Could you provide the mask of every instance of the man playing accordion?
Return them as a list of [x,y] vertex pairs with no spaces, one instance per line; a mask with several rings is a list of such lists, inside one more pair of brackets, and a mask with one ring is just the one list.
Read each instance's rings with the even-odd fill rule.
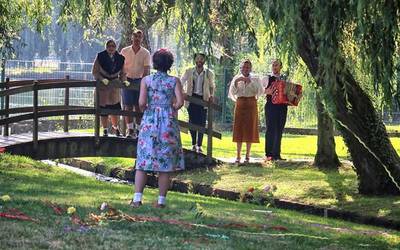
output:
[[272,96],[274,92],[272,88],[272,83],[277,80],[282,80],[281,70],[282,66],[282,62],[278,59],[274,59],[272,62],[272,74],[267,77],[264,81],[265,92],[267,101],[265,105],[266,128],[265,141],[265,160],[268,161],[279,160],[283,160],[280,155],[281,149],[281,144],[282,136],[286,121],[287,113],[287,104],[274,104],[272,101]]

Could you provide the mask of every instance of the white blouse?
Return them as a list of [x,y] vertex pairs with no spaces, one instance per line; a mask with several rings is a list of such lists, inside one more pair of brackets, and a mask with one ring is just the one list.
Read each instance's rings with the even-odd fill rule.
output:
[[235,80],[239,78],[244,76],[240,73],[233,78],[230,84],[229,92],[228,97],[231,99],[236,102],[237,98],[242,97],[254,97],[258,98],[260,96],[264,93],[264,87],[263,87],[259,78],[250,74],[250,83],[246,84],[245,83],[244,81],[239,81],[235,87]]

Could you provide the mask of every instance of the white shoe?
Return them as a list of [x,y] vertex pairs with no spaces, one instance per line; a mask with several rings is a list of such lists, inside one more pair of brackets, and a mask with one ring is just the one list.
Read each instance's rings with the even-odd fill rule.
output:
[[201,146],[197,146],[196,148],[196,152],[199,153],[203,153],[202,147]]

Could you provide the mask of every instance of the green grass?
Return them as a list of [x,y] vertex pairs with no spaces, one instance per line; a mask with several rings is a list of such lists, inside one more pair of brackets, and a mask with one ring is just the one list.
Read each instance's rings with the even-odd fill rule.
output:
[[389,131],[400,131],[400,125],[386,125],[386,129]]
[[[14,207],[38,220],[38,223],[12,220],[0,218],[0,245],[2,249],[35,249],[42,248],[65,249],[91,249],[95,248],[114,249],[126,248],[145,249],[291,249],[394,249],[400,245],[400,233],[382,229],[335,220],[316,217],[295,212],[268,208],[273,213],[269,215],[253,210],[266,210],[267,208],[254,205],[228,201],[195,195],[170,192],[168,197],[169,207],[163,210],[152,208],[148,203],[156,198],[156,189],[147,189],[145,193],[145,205],[138,209],[131,209],[126,204],[132,193],[132,187],[126,185],[103,183],[90,179],[22,157],[9,156],[4,154],[0,156],[0,195],[11,195],[11,202],[0,202],[0,213]],[[91,212],[99,214],[98,207],[102,202],[107,202],[125,213],[132,215],[143,215],[175,220],[198,224],[192,228],[155,222],[129,222],[122,220],[108,220],[84,233],[64,231],[66,227],[72,226],[69,214],[55,215],[51,209],[44,204],[46,200],[66,206],[74,206],[79,216],[84,218]],[[213,228],[205,226],[211,224],[229,225],[227,223],[241,223],[249,226],[248,228],[232,227],[221,227]],[[270,226],[281,226],[287,228],[287,231],[272,230]],[[263,225],[267,227],[259,228],[254,225]],[[194,203],[198,208],[193,211]],[[196,216],[201,212],[201,216]]]
[[[400,197],[387,196],[381,197],[359,195],[357,188],[358,183],[356,174],[350,166],[345,165],[338,171],[321,171],[310,165],[316,150],[316,136],[290,135],[286,134],[283,139],[282,146],[282,152],[284,157],[289,159],[304,158],[309,161],[290,161],[267,166],[253,165],[239,167],[228,165],[224,165],[212,170],[201,170],[185,172],[176,176],[177,179],[198,183],[202,182],[219,188],[241,192],[250,187],[261,188],[267,184],[277,185],[276,198],[287,199],[304,203],[356,212],[362,212],[372,216],[378,216],[393,219],[400,219]],[[230,134],[225,133],[222,140],[214,140],[214,157],[235,157],[235,146],[231,141]],[[100,162],[111,168],[113,166],[132,167],[134,160],[123,158],[86,158],[87,160]],[[341,137],[335,137],[338,156],[342,159],[347,158],[347,150]],[[261,142],[253,145],[252,157],[262,157],[264,150],[264,138],[260,138]],[[185,147],[190,147],[190,136],[182,133],[182,140]],[[394,147],[400,154],[400,138],[391,138]]]
[[[282,141],[282,156],[289,159],[298,158],[313,158],[317,148],[317,136],[293,135],[285,134]],[[232,158],[236,156],[236,144],[232,142],[232,137],[231,133],[223,133],[222,139],[213,139],[213,156],[219,158]],[[88,158],[82,158],[96,163],[100,163],[109,166],[113,166],[132,167],[134,160],[113,157],[109,158],[103,157],[86,157]],[[261,158],[265,155],[264,151],[265,139],[262,135],[260,138],[260,143],[256,143],[252,145],[251,155],[252,157]],[[342,137],[335,137],[336,145],[336,150],[339,157],[343,159],[347,158],[347,148],[344,144]],[[183,147],[189,149],[191,148],[191,139],[189,134],[181,133],[181,136]],[[396,149],[400,152],[400,138],[392,138],[392,142],[394,143]],[[203,145],[207,144],[207,138],[204,138]],[[207,148],[203,146],[204,150]]]
[[303,162],[281,162],[268,165],[254,164],[250,164],[246,166],[236,166],[227,164],[211,170],[197,170],[184,172],[175,177],[180,180],[208,184],[216,188],[231,190],[242,192],[251,187],[258,189],[262,189],[265,185],[274,185],[278,188],[274,194],[276,198],[286,199],[303,203],[327,207],[356,212],[372,216],[375,216],[398,220],[400,217],[400,196],[365,196],[358,194],[357,186],[358,184],[356,174],[350,166],[345,165],[338,171],[321,171],[312,166],[309,162]]
[[[309,135],[296,135],[284,134],[282,141],[282,156],[285,158],[292,159],[305,158],[312,159],[317,151],[317,136]],[[222,140],[216,139],[213,140],[213,156],[218,158],[232,158],[236,156],[236,144],[232,142],[232,136],[230,132],[227,132],[222,135]],[[107,165],[119,165],[123,167],[132,167],[134,161],[118,158],[100,158],[96,159],[92,158],[87,158],[87,159],[96,163],[101,163]],[[251,156],[252,157],[260,158],[264,156],[264,152],[265,139],[263,134],[260,135],[260,143],[256,143],[252,145]],[[335,137],[336,147],[336,151],[340,159],[348,159],[348,151],[343,139],[339,136]],[[189,149],[191,148],[191,140],[189,134],[181,133],[183,147]],[[400,152],[400,138],[390,138],[394,147],[399,154]],[[207,138],[205,138],[203,144],[203,145],[207,145]],[[244,148],[243,153],[244,155]]]

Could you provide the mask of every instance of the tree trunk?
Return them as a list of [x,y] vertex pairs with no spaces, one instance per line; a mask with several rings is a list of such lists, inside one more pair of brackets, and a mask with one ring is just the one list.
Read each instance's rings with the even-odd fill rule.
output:
[[338,65],[344,65],[342,70],[338,71],[334,82],[330,84],[324,84],[320,77],[319,72],[325,72],[318,62],[317,43],[313,35],[312,26],[305,20],[308,16],[303,16],[305,31],[298,48],[299,54],[305,63],[318,84],[326,94],[323,96],[332,109],[334,118],[350,152],[359,181],[359,192],[362,194],[377,195],[388,194],[400,194],[400,186],[396,183],[400,183],[400,158],[391,143],[387,134],[386,129],[382,121],[378,115],[370,99],[360,86],[346,67],[343,59],[339,56],[335,59],[339,61]]
[[[359,192],[365,194],[400,194],[400,188],[397,183],[400,183],[400,158],[391,143],[387,134],[385,126],[374,108],[370,99],[353,77],[347,69],[337,77],[337,87],[331,90],[333,96],[337,97],[334,99],[335,113],[335,117],[339,124],[339,128],[348,147],[353,161],[354,166],[359,177]],[[343,90],[345,85],[347,90],[347,97]]]
[[[222,105],[221,122],[226,123],[229,119],[229,121],[233,121],[233,117],[227,119],[228,114],[232,114],[228,117],[233,116],[233,110],[229,110],[230,104],[227,97],[228,97],[229,85],[231,80],[234,76],[234,62],[233,57],[232,57],[224,55],[220,57],[220,63],[222,66],[222,70],[223,78],[222,82],[223,86],[222,88],[217,86],[217,92],[221,92],[216,94],[222,97],[220,101]],[[225,50],[225,52],[230,52],[230,50]]]
[[319,93],[317,91],[316,98],[316,104],[318,120],[318,133],[317,152],[314,159],[314,165],[322,169],[335,169],[337,170],[340,165],[340,162],[336,153],[335,148],[334,133],[334,129],[333,122],[327,111],[324,107]]
[[132,17],[132,0],[126,0],[124,6],[123,10],[120,13],[121,17],[122,27],[121,41],[118,49],[119,51],[123,48],[130,45],[133,42],[131,41],[133,30]]

